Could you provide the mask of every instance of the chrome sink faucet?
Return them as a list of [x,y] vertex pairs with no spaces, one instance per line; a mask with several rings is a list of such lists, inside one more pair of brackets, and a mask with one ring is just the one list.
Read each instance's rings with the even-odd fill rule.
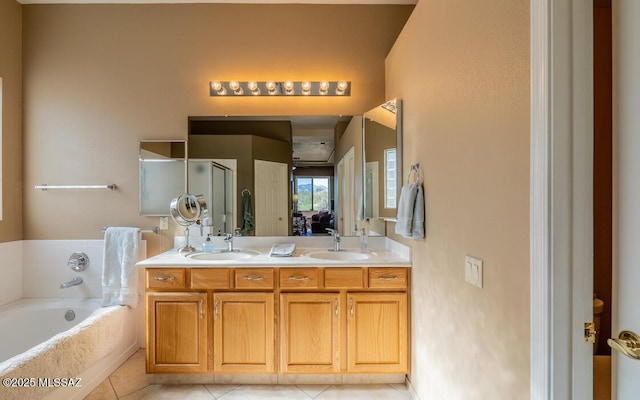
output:
[[339,234],[337,231],[333,229],[327,228],[326,230],[333,238],[333,248],[328,251],[337,252],[342,251],[341,247],[340,249],[340,245],[341,239]]
[[63,289],[82,284],[83,282],[82,278],[78,276],[77,276],[72,279],[68,281],[64,282],[60,285],[60,288]]
[[227,246],[226,252],[232,252],[234,251],[233,246],[233,235],[230,233],[226,233],[225,236],[224,242],[225,242]]

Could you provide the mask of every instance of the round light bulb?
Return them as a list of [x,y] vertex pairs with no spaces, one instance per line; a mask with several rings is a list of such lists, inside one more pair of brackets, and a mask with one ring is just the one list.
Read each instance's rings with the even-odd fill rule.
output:
[[325,81],[321,81],[319,86],[321,91],[327,91],[329,88],[329,82]]
[[347,89],[348,85],[349,84],[345,81],[339,81],[337,85],[338,89],[341,91],[345,91]]
[[311,87],[311,83],[309,81],[305,81],[301,83],[302,89],[305,91],[310,91]]
[[252,91],[256,91],[258,89],[258,85],[257,82],[253,81],[249,81],[248,84],[248,88]]
[[287,81],[284,83],[284,87],[287,92],[291,92],[293,91],[294,85],[292,81]]
[[266,85],[266,88],[270,91],[274,91],[276,88],[276,86],[275,82],[271,81],[267,81],[265,85]]
[[229,84],[229,88],[234,91],[237,91],[240,87],[240,86],[239,82],[235,81],[230,81]]
[[222,89],[222,85],[220,81],[215,81],[211,82],[211,88],[215,91],[220,91]]

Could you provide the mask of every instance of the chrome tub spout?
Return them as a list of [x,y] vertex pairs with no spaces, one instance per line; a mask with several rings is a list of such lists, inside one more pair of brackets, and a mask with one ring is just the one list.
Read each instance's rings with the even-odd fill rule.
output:
[[61,289],[68,288],[70,287],[79,285],[83,283],[83,281],[81,277],[80,277],[77,276],[72,279],[68,281],[62,283],[60,286]]

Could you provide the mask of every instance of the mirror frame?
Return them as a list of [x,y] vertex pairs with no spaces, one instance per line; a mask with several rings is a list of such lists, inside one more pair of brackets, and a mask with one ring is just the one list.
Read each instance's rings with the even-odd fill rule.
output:
[[[367,198],[366,195],[366,165],[367,161],[366,156],[366,126],[367,114],[372,112],[377,109],[395,103],[396,133],[396,211],[397,209],[397,201],[399,201],[401,191],[403,183],[403,137],[402,114],[402,100],[397,98],[389,100],[378,106],[363,113],[362,122],[362,203],[358,208],[358,216],[362,216],[361,221],[368,221],[372,218],[366,218],[366,211],[365,207]],[[396,221],[396,217],[379,217],[373,219],[381,219],[385,221]]]

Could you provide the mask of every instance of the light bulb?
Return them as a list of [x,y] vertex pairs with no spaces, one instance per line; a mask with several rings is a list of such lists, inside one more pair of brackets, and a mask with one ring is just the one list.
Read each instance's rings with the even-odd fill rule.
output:
[[253,95],[258,95],[260,94],[260,90],[257,82],[253,81],[249,81],[247,84],[249,89]]
[[348,85],[346,81],[339,81],[337,84],[336,91],[336,95],[344,95],[345,93],[346,88],[347,90]]
[[302,89],[305,91],[310,91],[311,87],[311,83],[309,81],[305,81],[301,83]]
[[291,81],[286,81],[284,84],[284,88],[287,95],[293,95],[294,83]]
[[212,81],[211,83],[211,87],[215,92],[220,91],[221,88],[222,90],[222,85],[220,81]]
[[271,81],[267,81],[265,84],[266,87],[269,95],[275,95],[276,93],[276,86],[275,82]]

